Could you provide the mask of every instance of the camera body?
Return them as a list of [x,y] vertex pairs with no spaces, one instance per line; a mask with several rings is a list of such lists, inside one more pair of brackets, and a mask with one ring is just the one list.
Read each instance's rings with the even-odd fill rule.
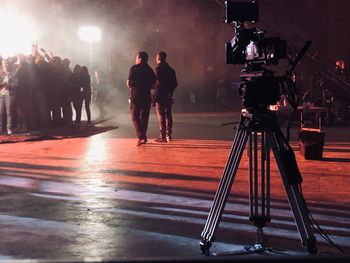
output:
[[254,23],[258,21],[258,9],[259,11],[258,1],[246,2],[239,2],[225,1],[225,17],[223,20],[224,23],[229,23],[236,22],[235,32],[235,36],[230,43],[226,43],[226,64],[232,64],[259,63],[269,65],[276,65],[280,59],[283,59],[287,57],[287,42],[277,37],[273,37],[265,38],[264,36],[265,32],[251,26]]
[[277,65],[280,59],[286,58],[287,54],[287,45],[286,41],[281,39],[277,37],[264,38],[264,31],[259,31],[255,28],[246,29],[239,27],[236,28],[237,31],[235,36],[230,43],[226,43],[226,63],[229,64],[254,64]]
[[225,1],[225,17],[223,20],[224,23],[235,23],[235,35],[231,42],[226,44],[225,48],[226,54],[226,64],[246,64],[241,73],[241,84],[239,88],[239,93],[242,98],[242,105],[248,109],[257,108],[265,108],[270,105],[274,105],[280,100],[279,85],[280,78],[274,77],[274,72],[266,69],[262,65],[277,65],[280,59],[287,59],[287,42],[277,37],[271,37],[265,38],[265,33],[252,26],[259,18],[258,14],[259,10],[258,1],[246,2],[239,2]]

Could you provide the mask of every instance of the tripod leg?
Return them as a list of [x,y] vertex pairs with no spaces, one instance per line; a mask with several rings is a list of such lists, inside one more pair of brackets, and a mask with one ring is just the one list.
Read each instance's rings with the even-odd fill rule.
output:
[[[261,228],[265,226],[266,222],[270,222],[270,150],[266,143],[266,139],[265,132],[261,131],[252,131],[249,137],[249,186],[250,220],[254,222],[256,227]],[[260,144],[260,156],[258,149]]]
[[315,254],[317,252],[316,241],[310,220],[307,214],[307,208],[300,191],[300,187],[302,180],[295,158],[293,151],[287,143],[282,133],[278,127],[274,132],[267,132],[268,141],[273,151],[285,188],[288,197],[289,203],[293,213],[302,242],[302,246],[311,254]]
[[210,255],[209,249],[214,238],[215,233],[222,215],[223,211],[235,177],[245,146],[247,142],[248,134],[249,133],[246,127],[244,127],[244,120],[245,119],[241,118],[240,126],[235,136],[233,144],[221,179],[212,204],[207,220],[205,224],[203,232],[201,234],[202,239],[200,243],[201,250],[204,255]]

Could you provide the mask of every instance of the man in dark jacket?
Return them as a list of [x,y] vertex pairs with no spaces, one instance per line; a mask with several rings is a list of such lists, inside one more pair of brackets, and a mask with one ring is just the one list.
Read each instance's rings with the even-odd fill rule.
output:
[[173,124],[172,113],[173,95],[174,91],[177,86],[177,81],[176,74],[175,70],[171,67],[169,65],[166,61],[167,56],[166,52],[161,51],[157,53],[156,59],[157,65],[155,69],[157,79],[155,87],[154,100],[156,107],[159,125],[160,133],[160,137],[155,141],[160,142],[166,142],[172,140],[172,128]]
[[137,54],[135,64],[130,68],[127,83],[131,93],[130,102],[130,110],[132,118],[133,123],[135,128],[138,139],[137,146],[147,143],[147,130],[148,126],[149,116],[151,105],[151,89],[153,89],[156,80],[156,76],[152,68],[148,64],[148,54],[143,51]]

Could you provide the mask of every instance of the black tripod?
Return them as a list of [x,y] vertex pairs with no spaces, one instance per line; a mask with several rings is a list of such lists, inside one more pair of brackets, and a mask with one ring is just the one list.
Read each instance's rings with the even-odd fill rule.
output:
[[[203,231],[201,234],[202,239],[200,243],[200,247],[204,255],[210,255],[210,249],[229,194],[245,147],[249,137],[249,169],[250,191],[250,220],[254,222],[257,227],[257,243],[253,246],[246,247],[242,251],[235,254],[247,254],[273,252],[271,248],[266,248],[263,244],[263,228],[270,219],[270,148],[273,151],[283,182],[294,217],[302,242],[302,247],[306,248],[309,253],[313,254],[317,252],[316,243],[316,239],[313,232],[311,223],[308,217],[305,203],[300,191],[300,186],[302,179],[295,158],[293,151],[284,136],[278,125],[276,113],[266,108],[260,108],[249,111],[243,109],[238,129],[220,182],[217,190]],[[259,144],[260,146],[260,159],[259,156]],[[259,179],[259,169],[260,171],[260,182]],[[261,162],[259,166],[259,158]],[[261,191],[259,195],[259,187]]]

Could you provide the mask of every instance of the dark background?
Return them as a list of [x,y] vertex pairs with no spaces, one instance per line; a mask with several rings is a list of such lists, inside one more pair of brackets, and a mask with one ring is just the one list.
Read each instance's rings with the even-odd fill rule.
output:
[[[99,26],[102,30],[102,38],[100,42],[93,44],[93,66],[111,74],[113,85],[120,89],[121,97],[127,96],[125,84],[129,68],[134,62],[136,52],[142,50],[149,52],[151,66],[155,66],[155,53],[160,50],[168,51],[168,61],[178,71],[179,87],[176,94],[178,102],[189,102],[192,93],[196,95],[196,101],[206,103],[216,101],[216,84],[222,74],[228,76],[231,82],[238,81],[242,65],[225,65],[224,44],[230,41],[234,35],[234,28],[230,25],[222,23],[224,1],[218,0],[62,0],[2,0],[1,3],[19,3],[19,8],[30,13],[37,18],[45,33],[39,44],[49,49],[56,55],[71,58],[73,64],[89,64],[89,46],[77,37],[78,27],[87,24]],[[295,56],[307,40],[312,40],[312,45],[308,52],[309,60],[302,61],[303,66],[298,67],[299,72],[316,68],[315,61],[328,68],[335,68],[335,60],[342,59],[348,66],[350,62],[348,20],[350,8],[350,0],[260,0],[260,21],[257,27],[267,31],[266,36],[278,36],[288,41],[291,54]]]

